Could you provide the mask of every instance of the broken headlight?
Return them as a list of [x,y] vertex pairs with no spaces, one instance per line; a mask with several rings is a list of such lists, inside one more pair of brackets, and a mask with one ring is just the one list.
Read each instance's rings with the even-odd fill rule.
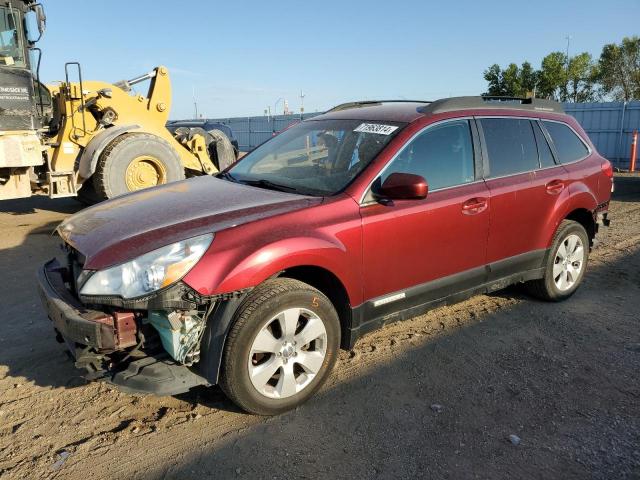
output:
[[145,295],[170,285],[181,279],[198,261],[209,247],[213,239],[213,234],[207,234],[171,244],[143,255],[129,262],[102,270],[96,271],[81,288],[80,295],[117,295],[127,299],[134,298]]

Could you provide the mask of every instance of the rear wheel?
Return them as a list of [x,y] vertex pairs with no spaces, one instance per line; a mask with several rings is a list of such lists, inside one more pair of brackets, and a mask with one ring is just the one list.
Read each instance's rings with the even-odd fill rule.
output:
[[308,399],[325,381],[335,362],[340,340],[340,328],[337,314],[332,304],[321,292],[302,282],[290,279],[273,279],[265,282],[254,289],[236,313],[235,320],[226,340],[220,385],[227,395],[244,410],[261,415],[273,415],[295,407]]
[[94,177],[94,187],[97,194],[104,198],[112,198],[127,193],[162,184],[184,179],[185,175],[179,156],[167,141],[154,135],[143,133],[128,133],[116,138],[105,149],[100,156]]
[[590,243],[588,235],[584,227],[575,221],[565,220],[559,226],[546,259],[544,278],[529,282],[527,286],[530,293],[539,298],[549,301],[558,301],[566,299],[576,291],[582,281],[587,265]]
[[231,165],[237,160],[237,155],[234,147],[230,140],[221,130],[214,129],[207,132],[213,139],[213,143],[210,144],[209,150],[213,157],[214,163],[220,172],[224,170]]

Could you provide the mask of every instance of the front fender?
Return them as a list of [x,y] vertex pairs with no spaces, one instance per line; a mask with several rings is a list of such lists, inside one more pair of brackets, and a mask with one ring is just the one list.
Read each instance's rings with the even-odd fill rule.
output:
[[284,270],[294,267],[311,266],[322,268],[334,274],[345,287],[351,304],[361,304],[361,292],[357,289],[359,270],[357,259],[358,255],[350,252],[351,246],[342,243],[338,240],[311,236],[299,236],[267,243],[249,253],[245,250],[245,246],[241,244],[230,250],[225,250],[221,245],[222,239],[216,238],[214,245],[221,250],[204,257],[183,280],[202,295],[215,295],[233,292],[253,287]]

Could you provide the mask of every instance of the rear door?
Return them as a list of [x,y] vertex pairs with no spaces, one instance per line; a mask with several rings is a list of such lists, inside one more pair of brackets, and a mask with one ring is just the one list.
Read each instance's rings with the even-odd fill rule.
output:
[[490,226],[487,253],[487,261],[490,268],[489,279],[494,280],[506,277],[513,273],[538,268],[544,255],[540,242],[541,234],[547,220],[547,199],[546,184],[556,175],[536,177],[536,171],[541,169],[533,122],[529,119],[517,117],[484,117],[478,119],[479,130],[483,141],[483,152],[485,160],[485,180],[490,192]]
[[362,203],[364,296],[367,301],[365,315],[370,318],[383,316],[388,313],[443,297],[455,290],[461,290],[483,282],[486,278],[485,265],[489,215],[488,192],[480,173],[476,174],[476,152],[480,143],[474,141],[474,127],[468,119],[454,119],[427,127],[411,139],[388,165],[375,182],[381,182],[393,172],[419,174],[427,180],[429,187],[427,198],[419,200],[398,200],[378,204],[369,194]]

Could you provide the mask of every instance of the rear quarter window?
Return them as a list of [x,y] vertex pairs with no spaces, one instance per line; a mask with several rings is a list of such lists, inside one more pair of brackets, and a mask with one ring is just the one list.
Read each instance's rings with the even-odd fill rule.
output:
[[570,127],[562,123],[547,121],[542,121],[549,134],[557,152],[559,162],[564,164],[573,162],[581,159],[585,157],[589,154],[589,150],[582,140],[578,136]]

